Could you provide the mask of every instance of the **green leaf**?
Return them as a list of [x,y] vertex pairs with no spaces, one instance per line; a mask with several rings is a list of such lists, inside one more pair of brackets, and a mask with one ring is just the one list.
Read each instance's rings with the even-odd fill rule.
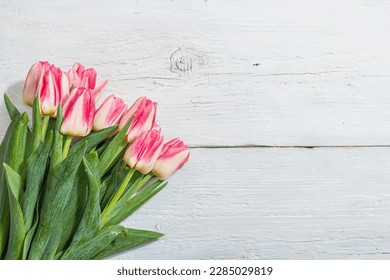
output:
[[72,260],[87,260],[92,258],[100,252],[105,248],[120,234],[126,232],[126,228],[122,226],[118,225],[112,225],[114,226],[105,227],[100,230],[94,238],[84,243],[75,249],[71,252],[67,254],[62,255],[61,259]]
[[9,98],[7,94],[4,93],[4,99],[7,110],[11,119],[12,120],[21,114],[20,113],[18,110]]
[[35,151],[43,141],[42,136],[42,129],[43,125],[41,117],[40,112],[38,97],[37,95],[34,100],[32,112],[33,118],[32,132],[33,134],[33,151]]
[[73,237],[72,242],[65,254],[69,254],[72,250],[76,248],[80,245],[86,242],[94,237],[99,229],[100,218],[99,191],[99,184],[100,186],[99,177],[98,160],[97,153],[87,155],[90,157],[84,157],[83,161],[86,174],[88,178],[88,195],[87,206],[84,212],[82,219],[76,232]]
[[[117,172],[117,171],[113,174],[117,174],[108,184],[107,190],[104,199],[101,204],[101,208],[104,209],[102,219],[104,219],[111,216],[106,213],[112,211],[108,207],[115,195],[119,188],[119,182],[123,182],[124,179],[129,172],[129,168],[125,168],[122,172]],[[123,192],[119,200],[123,200],[122,197],[126,195],[128,200],[132,195],[128,196],[128,190],[133,189],[138,185],[144,176],[140,172],[133,170],[134,172],[129,182]],[[118,207],[116,204],[120,202],[115,202],[114,206],[111,205],[110,207]],[[103,222],[105,225],[105,219]]]
[[29,254],[29,259],[40,259],[42,256],[50,239],[54,227],[61,223],[61,218],[63,213],[73,184],[75,175],[78,169],[84,155],[87,143],[81,146],[75,152],[70,155],[53,169],[49,171],[45,192],[41,209],[40,219],[37,231],[32,242]]
[[[9,231],[9,208],[8,189],[5,177],[4,168],[2,164],[0,166],[0,259],[7,243]],[[0,146],[0,162],[7,162],[9,140],[11,136],[16,125],[17,120],[13,120],[9,126],[4,137],[2,142]]]
[[110,176],[109,178],[105,178],[102,182],[100,186],[100,192],[99,190],[100,194],[100,203],[102,203],[105,195],[107,191],[109,181],[111,178]]
[[[86,207],[87,207],[88,186],[87,182],[88,178],[83,164],[81,164],[76,174],[72,189],[70,192],[72,195],[68,198],[66,210],[62,216],[62,235],[60,245],[58,249],[61,250],[69,245],[79,225]],[[90,153],[85,156],[89,160],[93,170],[98,170],[98,159],[96,153]],[[100,184],[99,178],[97,178],[99,182]]]
[[[23,249],[23,254],[22,259],[26,261],[28,253],[31,243],[33,237],[38,224],[39,218],[38,220],[39,214],[39,210],[38,203],[35,208],[35,213],[33,225],[31,227],[27,232],[26,235],[24,242]],[[39,201],[39,198],[38,199]]]
[[104,182],[103,183],[107,185],[107,190],[106,188],[105,194],[102,200],[101,205],[101,209],[103,209],[105,208],[118,187],[119,182],[121,182],[118,179],[118,172],[116,171],[114,171],[111,175],[110,177],[106,178]]
[[[6,163],[20,174],[24,164],[26,141],[26,134],[28,118],[26,114],[23,114],[14,118],[8,128],[4,138],[0,147],[0,157],[1,163]],[[9,195],[3,165],[0,164],[0,257],[3,255],[8,239],[10,223],[9,216]]]
[[41,259],[46,260],[53,260],[55,257],[60,241],[61,237],[62,225],[61,223],[58,223],[53,227],[49,241],[41,258]]
[[70,153],[76,149],[85,142],[89,142],[86,149],[86,153],[90,153],[89,152],[103,141],[114,132],[117,128],[117,126],[113,126],[111,127],[100,130],[99,131],[90,133],[89,135],[83,138],[75,144],[72,147],[69,152]]
[[105,224],[108,225],[116,224],[124,220],[150,199],[164,188],[167,184],[167,182],[158,181],[146,187],[142,190],[129,199],[121,199],[115,206],[108,217]]
[[115,240],[111,243],[98,254],[92,258],[96,260],[104,258],[111,255],[145,244],[155,240],[160,237],[164,236],[164,234],[158,232],[142,230],[127,228],[127,234],[121,234],[116,237]]
[[21,258],[22,254],[23,243],[25,235],[25,231],[22,210],[19,203],[21,197],[23,193],[24,181],[11,167],[4,163],[8,188],[9,199],[10,213],[10,236],[6,255],[5,259],[15,260]]
[[8,165],[24,178],[26,177],[25,173],[26,165],[26,160],[25,156],[27,136],[27,132],[28,128],[27,125],[29,120],[27,113],[23,113],[22,115],[15,118],[15,120],[19,120],[17,123],[15,128],[9,140],[8,153]]
[[123,150],[127,145],[125,138],[124,138],[133,119],[133,117],[130,122],[121,130],[119,132],[112,140],[106,148],[101,155],[100,160],[99,166],[100,168],[100,176],[103,177],[103,176],[115,162],[117,158]]
[[63,143],[63,136],[60,132],[60,129],[62,124],[63,118],[62,109],[61,104],[58,108],[57,113],[57,117],[54,130],[54,138],[52,148],[52,152],[50,164],[50,170],[52,170],[62,161]]
[[67,247],[70,243],[74,234],[78,227],[81,220],[87,204],[88,187],[87,183],[87,176],[83,164],[81,164],[78,169],[75,176],[73,184],[70,191],[71,195],[70,194],[66,203],[66,211],[64,211],[61,218],[62,225],[61,241],[58,250],[62,250]]
[[26,190],[22,200],[22,206],[24,217],[25,227],[28,232],[32,224],[34,212],[34,209],[37,203],[39,194],[41,189],[46,172],[49,159],[50,150],[52,145],[53,137],[53,133],[54,132],[50,131],[46,139],[30,157],[27,161],[27,175]]
[[3,164],[5,171],[7,183],[8,185],[11,189],[18,203],[20,203],[21,200],[23,196],[25,182],[23,178],[7,164],[3,162]]

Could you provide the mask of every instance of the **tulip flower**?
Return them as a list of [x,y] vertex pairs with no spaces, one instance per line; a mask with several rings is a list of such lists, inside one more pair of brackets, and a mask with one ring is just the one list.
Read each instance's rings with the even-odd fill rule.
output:
[[50,68],[51,65],[46,61],[40,61],[31,66],[26,78],[22,95],[23,101],[26,105],[31,106],[33,105],[34,99],[37,94],[38,86],[39,83],[41,79],[41,77],[46,70]]
[[[104,224],[107,218],[117,202],[121,197],[126,189],[127,186],[136,170],[137,170],[143,174],[147,174],[146,178],[148,179],[151,177],[148,173],[152,170],[154,165],[163,146],[163,136],[161,136],[159,131],[155,129],[151,130],[145,131],[127,148],[123,158],[126,163],[130,168],[126,176],[121,183],[119,187],[112,198],[107,206],[104,210],[101,217],[101,225],[105,225]],[[134,190],[134,192],[138,190]]]
[[61,69],[49,64],[50,63],[41,61],[34,64],[29,71],[25,81],[23,92],[23,102],[31,107],[37,94],[38,94],[41,114],[44,115],[55,116],[59,104],[65,100],[69,94],[69,81],[68,74],[62,71]]
[[96,88],[96,78],[97,74],[96,71],[92,68],[85,69],[85,66],[84,66],[79,63],[75,63],[68,73],[72,87],[82,87],[91,90],[91,93],[95,100],[96,101],[98,100],[105,87],[108,82],[108,80],[106,80],[98,86]]
[[67,98],[69,94],[69,80],[67,74],[60,69],[52,65],[42,74],[38,87],[39,100],[40,104],[40,110],[42,115],[46,115],[55,116],[57,111],[58,105],[64,102]]
[[163,138],[158,130],[150,130],[144,132],[129,146],[124,155],[124,161],[132,168],[137,170],[143,174],[147,174],[152,170],[161,150],[163,146]]
[[96,131],[109,127],[119,124],[120,120],[127,108],[127,107],[123,100],[112,95],[107,97],[99,108],[96,113],[95,118],[93,125],[93,130]]
[[61,133],[65,135],[74,136],[85,136],[89,134],[92,128],[95,115],[95,102],[92,94],[90,90],[83,88],[74,88],[71,93],[64,105],[63,112],[63,122],[61,128]]
[[152,170],[153,174],[157,176],[160,180],[164,180],[171,176],[173,173],[179,169],[188,161],[190,153],[189,146],[185,145],[180,139],[176,138],[164,144],[164,145],[158,158]]
[[119,124],[119,129],[121,129],[134,117],[132,122],[126,135],[126,142],[131,143],[143,132],[152,129],[155,124],[155,120],[157,107],[157,103],[155,103],[145,97],[140,97],[130,108],[123,116]]

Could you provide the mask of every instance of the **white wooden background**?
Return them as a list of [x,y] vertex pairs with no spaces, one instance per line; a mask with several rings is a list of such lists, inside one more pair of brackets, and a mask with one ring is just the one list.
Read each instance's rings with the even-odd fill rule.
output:
[[[8,1],[0,0],[0,89],[10,93],[13,100],[23,109],[20,94],[24,78],[31,64],[38,60],[47,60],[67,69],[76,61],[96,68],[101,78],[110,80],[106,93],[115,93],[131,104],[138,96],[145,95],[159,102],[158,120],[167,138],[179,136],[193,147],[190,162],[172,178],[167,188],[124,223],[128,226],[161,231],[167,234],[161,240],[136,250],[116,255],[114,259],[389,259],[390,252],[390,0],[217,0],[91,1]],[[0,101],[1,138],[5,131],[5,106]]]

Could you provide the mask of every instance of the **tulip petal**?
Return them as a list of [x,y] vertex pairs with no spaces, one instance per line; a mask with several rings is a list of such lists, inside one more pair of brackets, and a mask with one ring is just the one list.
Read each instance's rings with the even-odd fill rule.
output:
[[91,131],[95,114],[95,105],[94,100],[89,90],[82,88],[75,88],[72,92],[70,96],[64,106],[64,120],[61,127],[61,133],[72,136],[86,136]]
[[142,133],[129,147],[125,153],[124,158],[125,162],[132,168],[134,168],[139,171],[143,174],[149,173],[153,168],[162,148],[163,141],[163,137],[158,130],[150,130]]
[[164,145],[152,171],[154,175],[156,175],[160,180],[164,180],[171,176],[173,173],[179,169],[188,161],[190,153],[189,146],[185,145],[180,139],[176,138],[168,142]]

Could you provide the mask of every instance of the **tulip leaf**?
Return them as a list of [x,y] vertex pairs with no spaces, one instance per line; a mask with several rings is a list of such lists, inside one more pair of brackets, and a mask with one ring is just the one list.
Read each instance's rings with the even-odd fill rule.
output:
[[117,128],[117,126],[113,126],[98,131],[90,133],[89,135],[83,138],[75,144],[71,148],[69,153],[71,153],[80,145],[87,141],[88,143],[86,151],[86,153],[90,153],[89,152],[103,141],[114,132]]
[[118,171],[114,171],[109,178],[108,176],[104,182],[104,184],[107,184],[107,189],[105,192],[105,194],[101,202],[101,209],[104,209],[108,203],[118,187],[118,181],[119,183],[118,176]]
[[3,162],[3,165],[5,169],[6,178],[8,186],[10,187],[18,203],[20,203],[21,200],[23,196],[25,182],[23,178],[14,170],[7,164]]
[[114,226],[105,227],[100,230],[95,237],[86,242],[82,244],[71,252],[62,255],[61,259],[66,260],[84,260],[91,259],[109,245],[118,235],[122,233],[126,233],[126,228],[122,226],[118,225],[112,225]]
[[42,255],[41,259],[44,260],[50,260],[54,259],[57,251],[57,249],[61,240],[62,223],[58,223],[52,228],[51,233],[51,235],[47,245]]
[[[33,237],[38,224],[39,218],[38,220],[39,214],[39,209],[38,204],[36,204],[35,209],[35,214],[33,224],[29,230],[26,227],[26,236],[24,241],[23,250],[23,254],[22,259],[25,260],[26,260],[31,243]],[[38,199],[39,201],[39,198]],[[26,222],[25,223],[26,225]]]
[[88,190],[87,183],[87,176],[83,164],[80,164],[79,168],[76,173],[73,184],[70,191],[71,195],[70,194],[66,203],[66,211],[63,212],[61,217],[62,223],[62,228],[61,239],[60,244],[58,249],[61,250],[69,244],[82,218],[84,211],[86,207]]
[[25,178],[26,156],[27,132],[28,128],[27,125],[29,120],[27,113],[23,113],[22,115],[15,118],[15,120],[19,120],[17,123],[9,141],[8,152],[8,165],[24,178]]
[[54,136],[52,148],[52,152],[50,164],[50,170],[52,170],[62,161],[63,143],[63,136],[60,132],[61,127],[63,119],[62,109],[61,105],[59,105],[57,111],[57,117],[54,130]]
[[157,232],[152,231],[142,230],[127,228],[127,234],[119,234],[112,243],[111,243],[98,254],[92,258],[96,260],[98,259],[102,259],[108,256],[136,247],[155,240],[160,237],[164,236],[164,234]]
[[[4,168],[2,164],[0,166],[0,259],[4,249],[6,245],[8,239],[9,227],[9,212],[8,189],[5,177]],[[0,162],[7,162],[9,140],[11,136],[16,125],[17,120],[13,120],[10,125],[9,125],[0,147]]]
[[131,124],[132,120],[124,127],[124,128],[120,130],[118,134],[113,138],[109,144],[105,149],[101,155],[100,157],[100,161],[99,165],[100,169],[100,176],[103,177],[103,176],[109,169],[114,163],[117,159],[117,158],[127,145],[126,141],[125,140],[125,136]]
[[108,225],[116,224],[122,221],[133,213],[146,202],[155,195],[163,189],[167,184],[167,182],[160,181],[156,181],[156,182],[146,187],[127,200],[127,197],[122,197],[117,203],[113,209],[110,213],[107,219],[105,224]]
[[35,151],[41,143],[43,139],[42,138],[42,129],[43,125],[40,113],[39,103],[38,96],[34,98],[34,100],[32,113],[33,117],[32,134],[33,132],[33,151]]
[[62,216],[68,200],[69,194],[72,189],[74,178],[84,155],[87,143],[82,144],[75,152],[70,155],[56,167],[49,171],[48,177],[46,182],[46,186],[42,204],[39,224],[36,233],[32,242],[29,254],[29,259],[39,259],[41,258],[50,239],[51,232],[61,221],[60,217]]
[[24,180],[8,165],[5,162],[4,165],[5,170],[7,183],[8,187],[9,200],[10,214],[10,234],[11,238],[9,238],[8,243],[7,252],[5,256],[5,259],[13,260],[20,259],[22,255],[23,242],[25,236],[25,232],[22,209],[19,203],[23,193],[24,184]]
[[65,254],[71,253],[73,249],[93,238],[96,234],[99,229],[100,217],[100,207],[99,200],[100,202],[99,191],[99,177],[98,160],[97,153],[87,155],[90,157],[84,157],[83,162],[85,171],[87,175],[88,179],[88,196],[87,205],[80,223],[73,237],[72,242]]
[[50,150],[52,145],[53,136],[53,132],[50,131],[47,138],[29,158],[27,161],[27,175],[26,190],[22,200],[22,210],[23,210],[25,226],[26,230],[29,230],[31,226],[33,221],[34,209],[36,205],[41,188],[46,172],[49,159]]
[[100,198],[100,203],[102,204],[104,197],[107,191],[108,185],[111,178],[111,176],[107,177],[102,181],[102,182],[100,186],[100,196],[99,194]]
[[[28,120],[26,122],[26,115],[22,116],[21,115],[14,118],[9,125],[1,145],[0,148],[0,163],[6,163],[16,170],[22,165],[21,161],[24,157],[25,141],[24,143],[26,127]],[[2,164],[0,164],[0,257],[4,253],[8,239],[10,223],[9,216],[9,197],[4,168]],[[15,157],[19,157],[20,158],[15,160]]]
[[11,119],[12,120],[16,118],[17,116],[21,115],[19,111],[9,98],[7,94],[5,92],[4,94],[4,99],[7,110]]

